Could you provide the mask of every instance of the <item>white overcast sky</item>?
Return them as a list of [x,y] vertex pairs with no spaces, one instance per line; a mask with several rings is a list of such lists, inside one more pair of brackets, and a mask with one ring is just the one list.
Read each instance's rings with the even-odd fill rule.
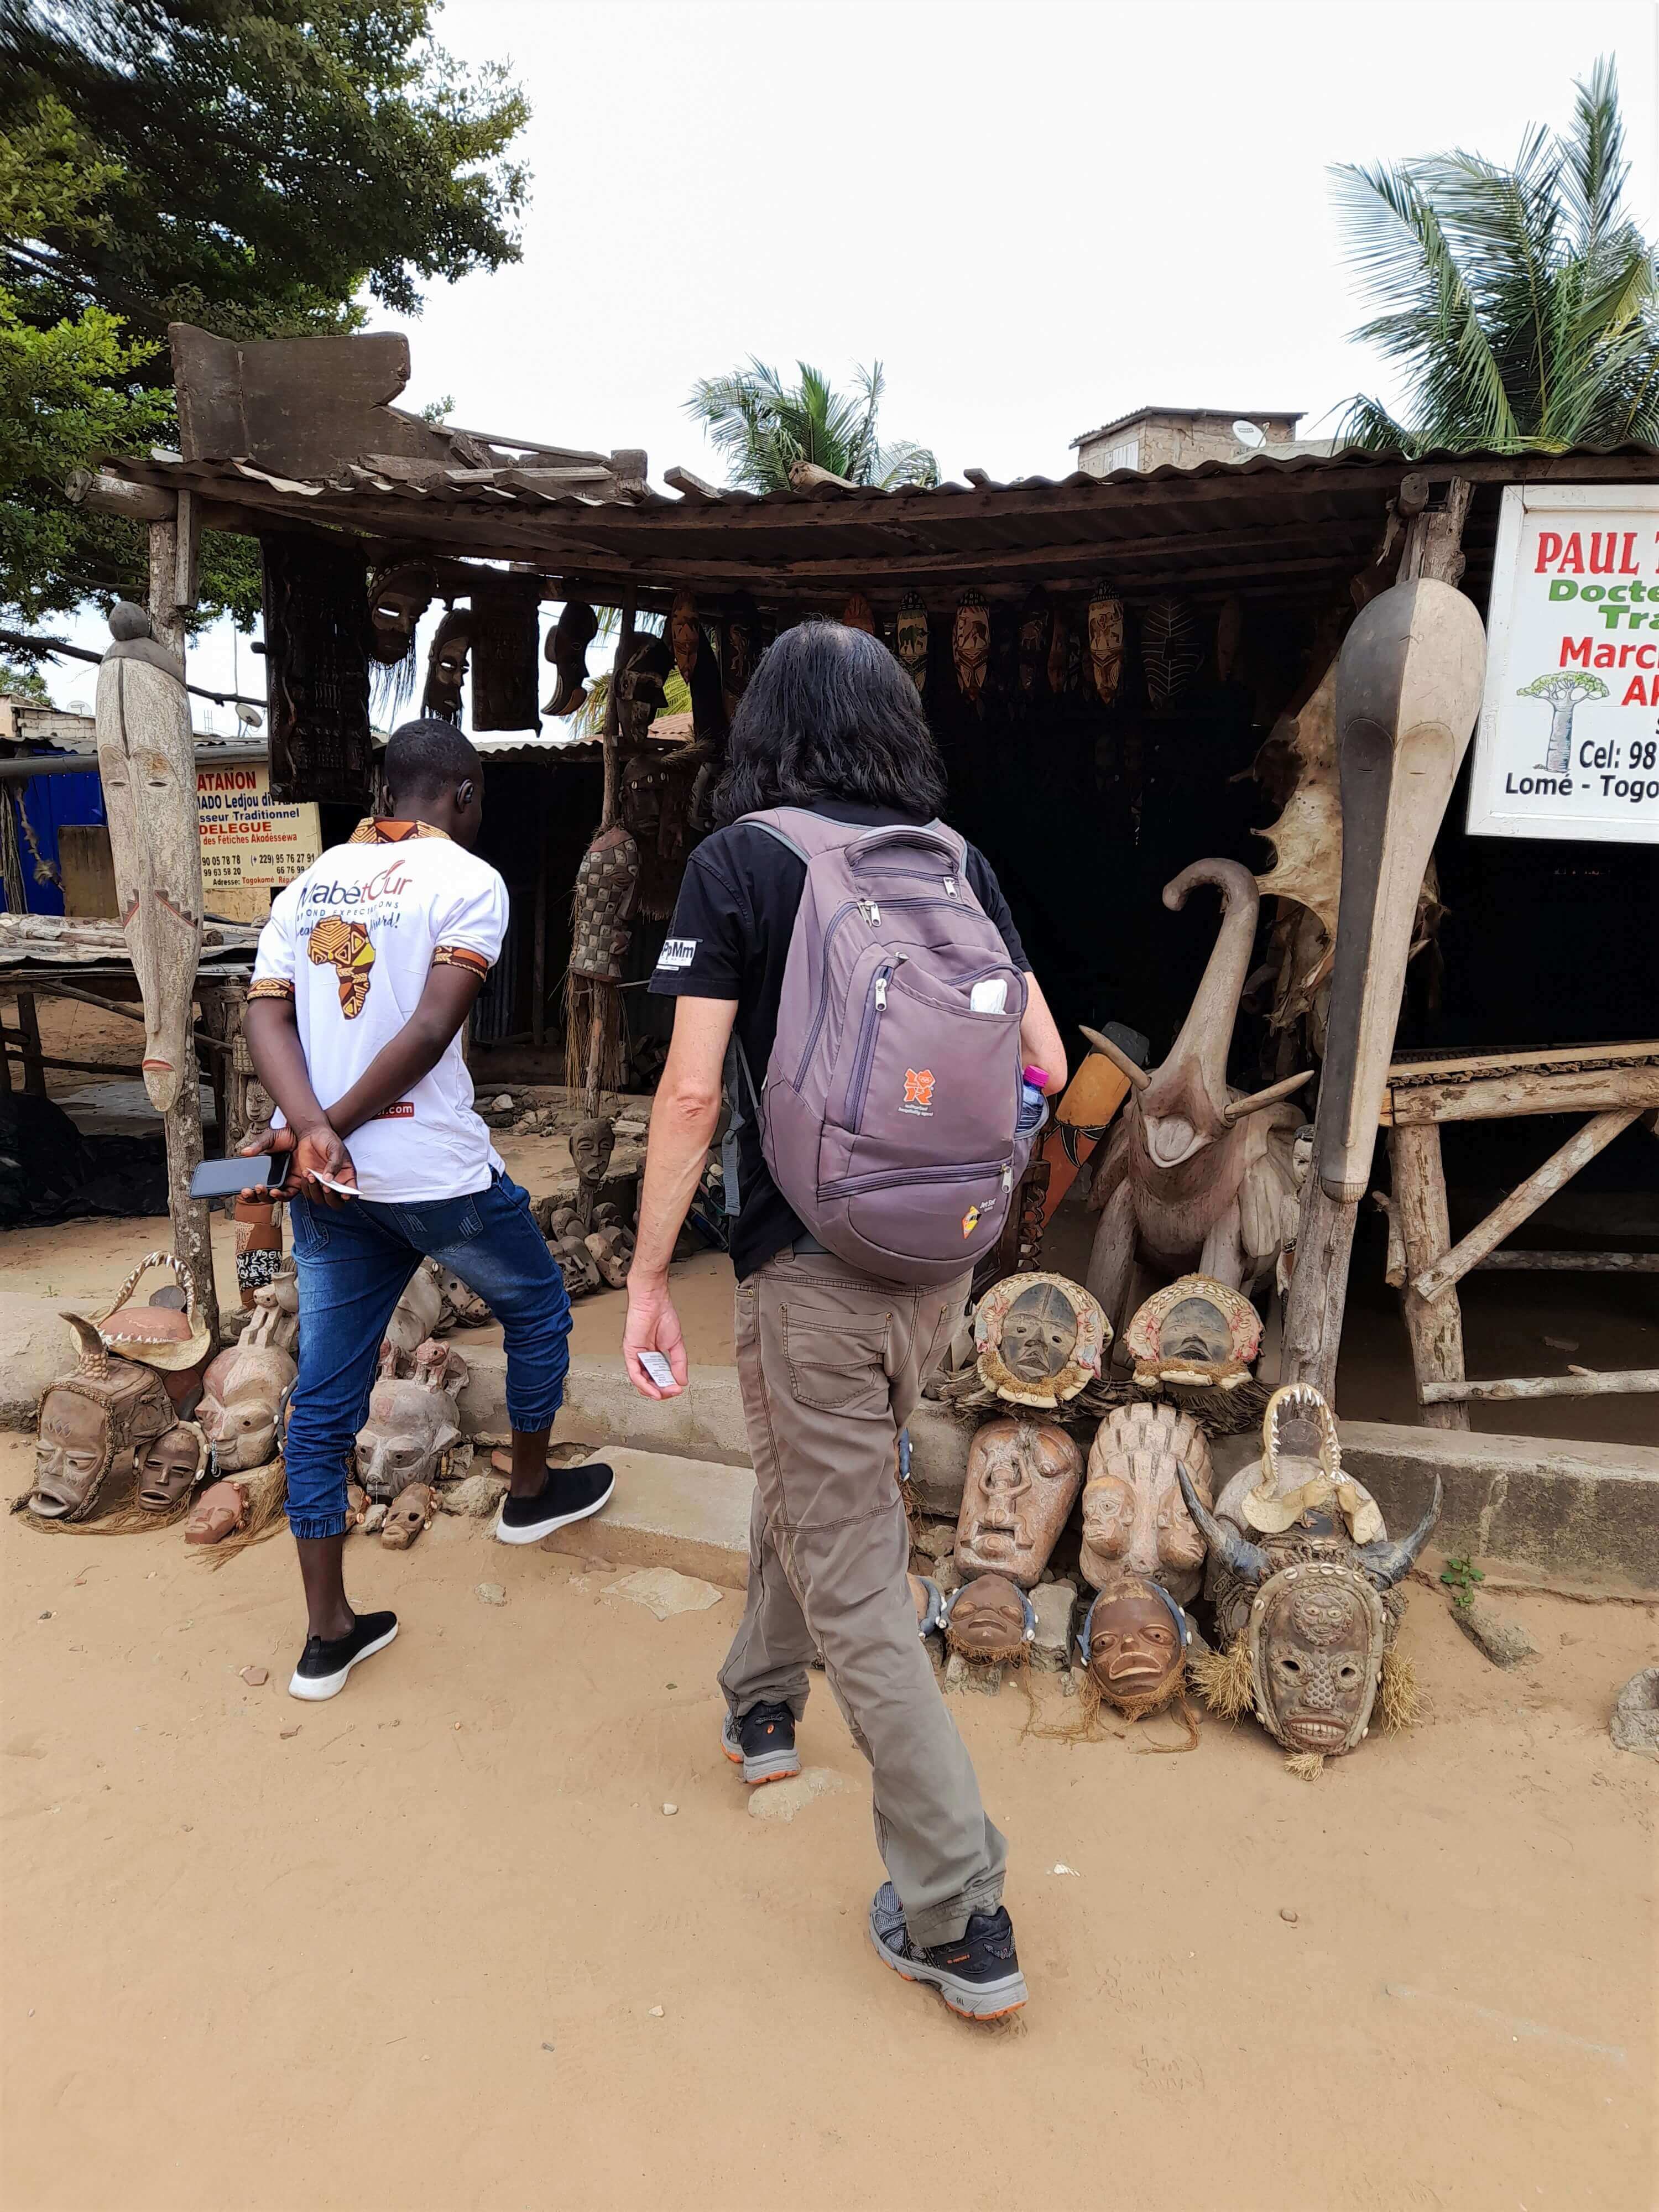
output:
[[[1245,410],[1302,408],[1307,433],[1356,388],[1388,389],[1376,360],[1345,337],[1362,313],[1343,269],[1326,174],[1331,161],[1395,160],[1456,145],[1507,159],[1529,122],[1565,123],[1577,77],[1607,52],[1619,59],[1637,211],[1658,230],[1659,11],[1650,0],[447,0],[437,33],[458,56],[510,63],[533,110],[518,150],[533,174],[520,264],[432,291],[409,330],[414,370],[406,405],[452,395],[460,425],[596,449],[644,446],[655,481],[676,461],[718,481],[724,472],[682,406],[692,381],[755,356],[786,369],[802,358],[842,381],[857,362],[885,364],[884,432],[930,444],[947,476],[1066,472],[1075,435],[1147,401]],[[229,682],[233,655],[223,626],[192,647],[196,681]],[[58,698],[89,697],[91,670],[52,673]],[[262,686],[243,643],[243,690]]]

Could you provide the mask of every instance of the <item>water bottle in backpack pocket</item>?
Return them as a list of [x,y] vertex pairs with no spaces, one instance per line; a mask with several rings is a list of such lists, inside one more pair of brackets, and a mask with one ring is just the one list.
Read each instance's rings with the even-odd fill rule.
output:
[[866,830],[790,808],[746,817],[796,852],[808,871],[787,959],[776,1036],[760,1101],[763,1154],[779,1188],[810,1232],[828,1249],[866,1273],[901,1285],[936,1285],[966,1272],[997,1240],[1037,1126],[1022,1130],[1019,1035],[1027,988],[963,876],[964,842],[941,823]]

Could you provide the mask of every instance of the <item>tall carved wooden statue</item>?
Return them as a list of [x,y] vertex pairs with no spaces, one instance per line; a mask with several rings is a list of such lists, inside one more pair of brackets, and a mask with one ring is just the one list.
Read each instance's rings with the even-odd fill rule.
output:
[[148,1097],[162,1114],[173,1107],[183,1083],[196,1081],[191,1012],[193,992],[202,939],[204,898],[192,738],[182,660],[155,639],[149,614],[123,600],[110,617],[112,641],[100,665],[96,691],[97,744],[122,926],[143,999],[146,1032],[143,1073]]

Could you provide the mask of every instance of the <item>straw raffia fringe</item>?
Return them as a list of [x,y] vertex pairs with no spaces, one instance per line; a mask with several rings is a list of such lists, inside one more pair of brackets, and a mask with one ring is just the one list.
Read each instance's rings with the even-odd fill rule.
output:
[[1104,1698],[1092,1676],[1085,1669],[1079,1672],[1077,1692],[1078,1717],[1064,1727],[1037,1723],[1036,1702],[1027,1692],[1032,1709],[1020,1736],[1073,1743],[1106,1741],[1109,1736],[1126,1738],[1138,1735],[1139,1723],[1167,1711],[1182,1721],[1187,1731],[1187,1741],[1178,1745],[1136,1741],[1133,1747],[1139,1754],[1182,1753],[1195,1747],[1199,1740],[1199,1723],[1182,1686],[1171,1698],[1154,1709],[1127,1718],[1125,1726],[1109,1726],[1103,1732],[1100,1724],[1102,1711],[1109,1711],[1116,1720],[1121,1711]]
[[248,1474],[222,1478],[246,1484],[250,1491],[248,1519],[242,1528],[216,1545],[194,1547],[210,1569],[216,1570],[231,1558],[276,1534],[283,1520],[287,1493],[284,1461],[279,1457],[267,1468],[251,1471]]
[[626,1074],[626,1050],[620,988],[614,983],[568,971],[565,986],[565,1082],[569,1088],[582,1093],[587,1085],[590,1029],[596,1011],[601,1025],[597,1086],[599,1092],[621,1091]]
[[167,1528],[182,1520],[190,1510],[193,1496],[188,1491],[174,1507],[164,1513],[143,1510],[134,1500],[106,1514],[79,1521],[38,1515],[29,1509],[27,1491],[15,1499],[11,1510],[33,1528],[46,1533],[64,1533],[79,1535],[108,1535],[139,1533]]

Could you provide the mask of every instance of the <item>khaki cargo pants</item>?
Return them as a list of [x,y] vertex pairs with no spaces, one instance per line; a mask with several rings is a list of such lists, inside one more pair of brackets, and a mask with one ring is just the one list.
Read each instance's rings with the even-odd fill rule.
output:
[[786,1702],[799,1718],[807,1699],[809,1662],[821,1653],[829,1685],[872,1771],[875,1837],[915,1942],[928,1946],[960,1938],[970,1912],[993,1911],[1000,1899],[1006,1856],[1006,1840],[985,1815],[973,1769],[921,1642],[907,1582],[909,1542],[896,1469],[896,1442],[965,1305],[968,1277],[942,1290],[908,1290],[879,1284],[828,1254],[782,1252],[737,1286],[735,1349],[757,1486],[752,1514],[746,1611],[719,1679],[732,1713],[738,1717],[759,1702]]

